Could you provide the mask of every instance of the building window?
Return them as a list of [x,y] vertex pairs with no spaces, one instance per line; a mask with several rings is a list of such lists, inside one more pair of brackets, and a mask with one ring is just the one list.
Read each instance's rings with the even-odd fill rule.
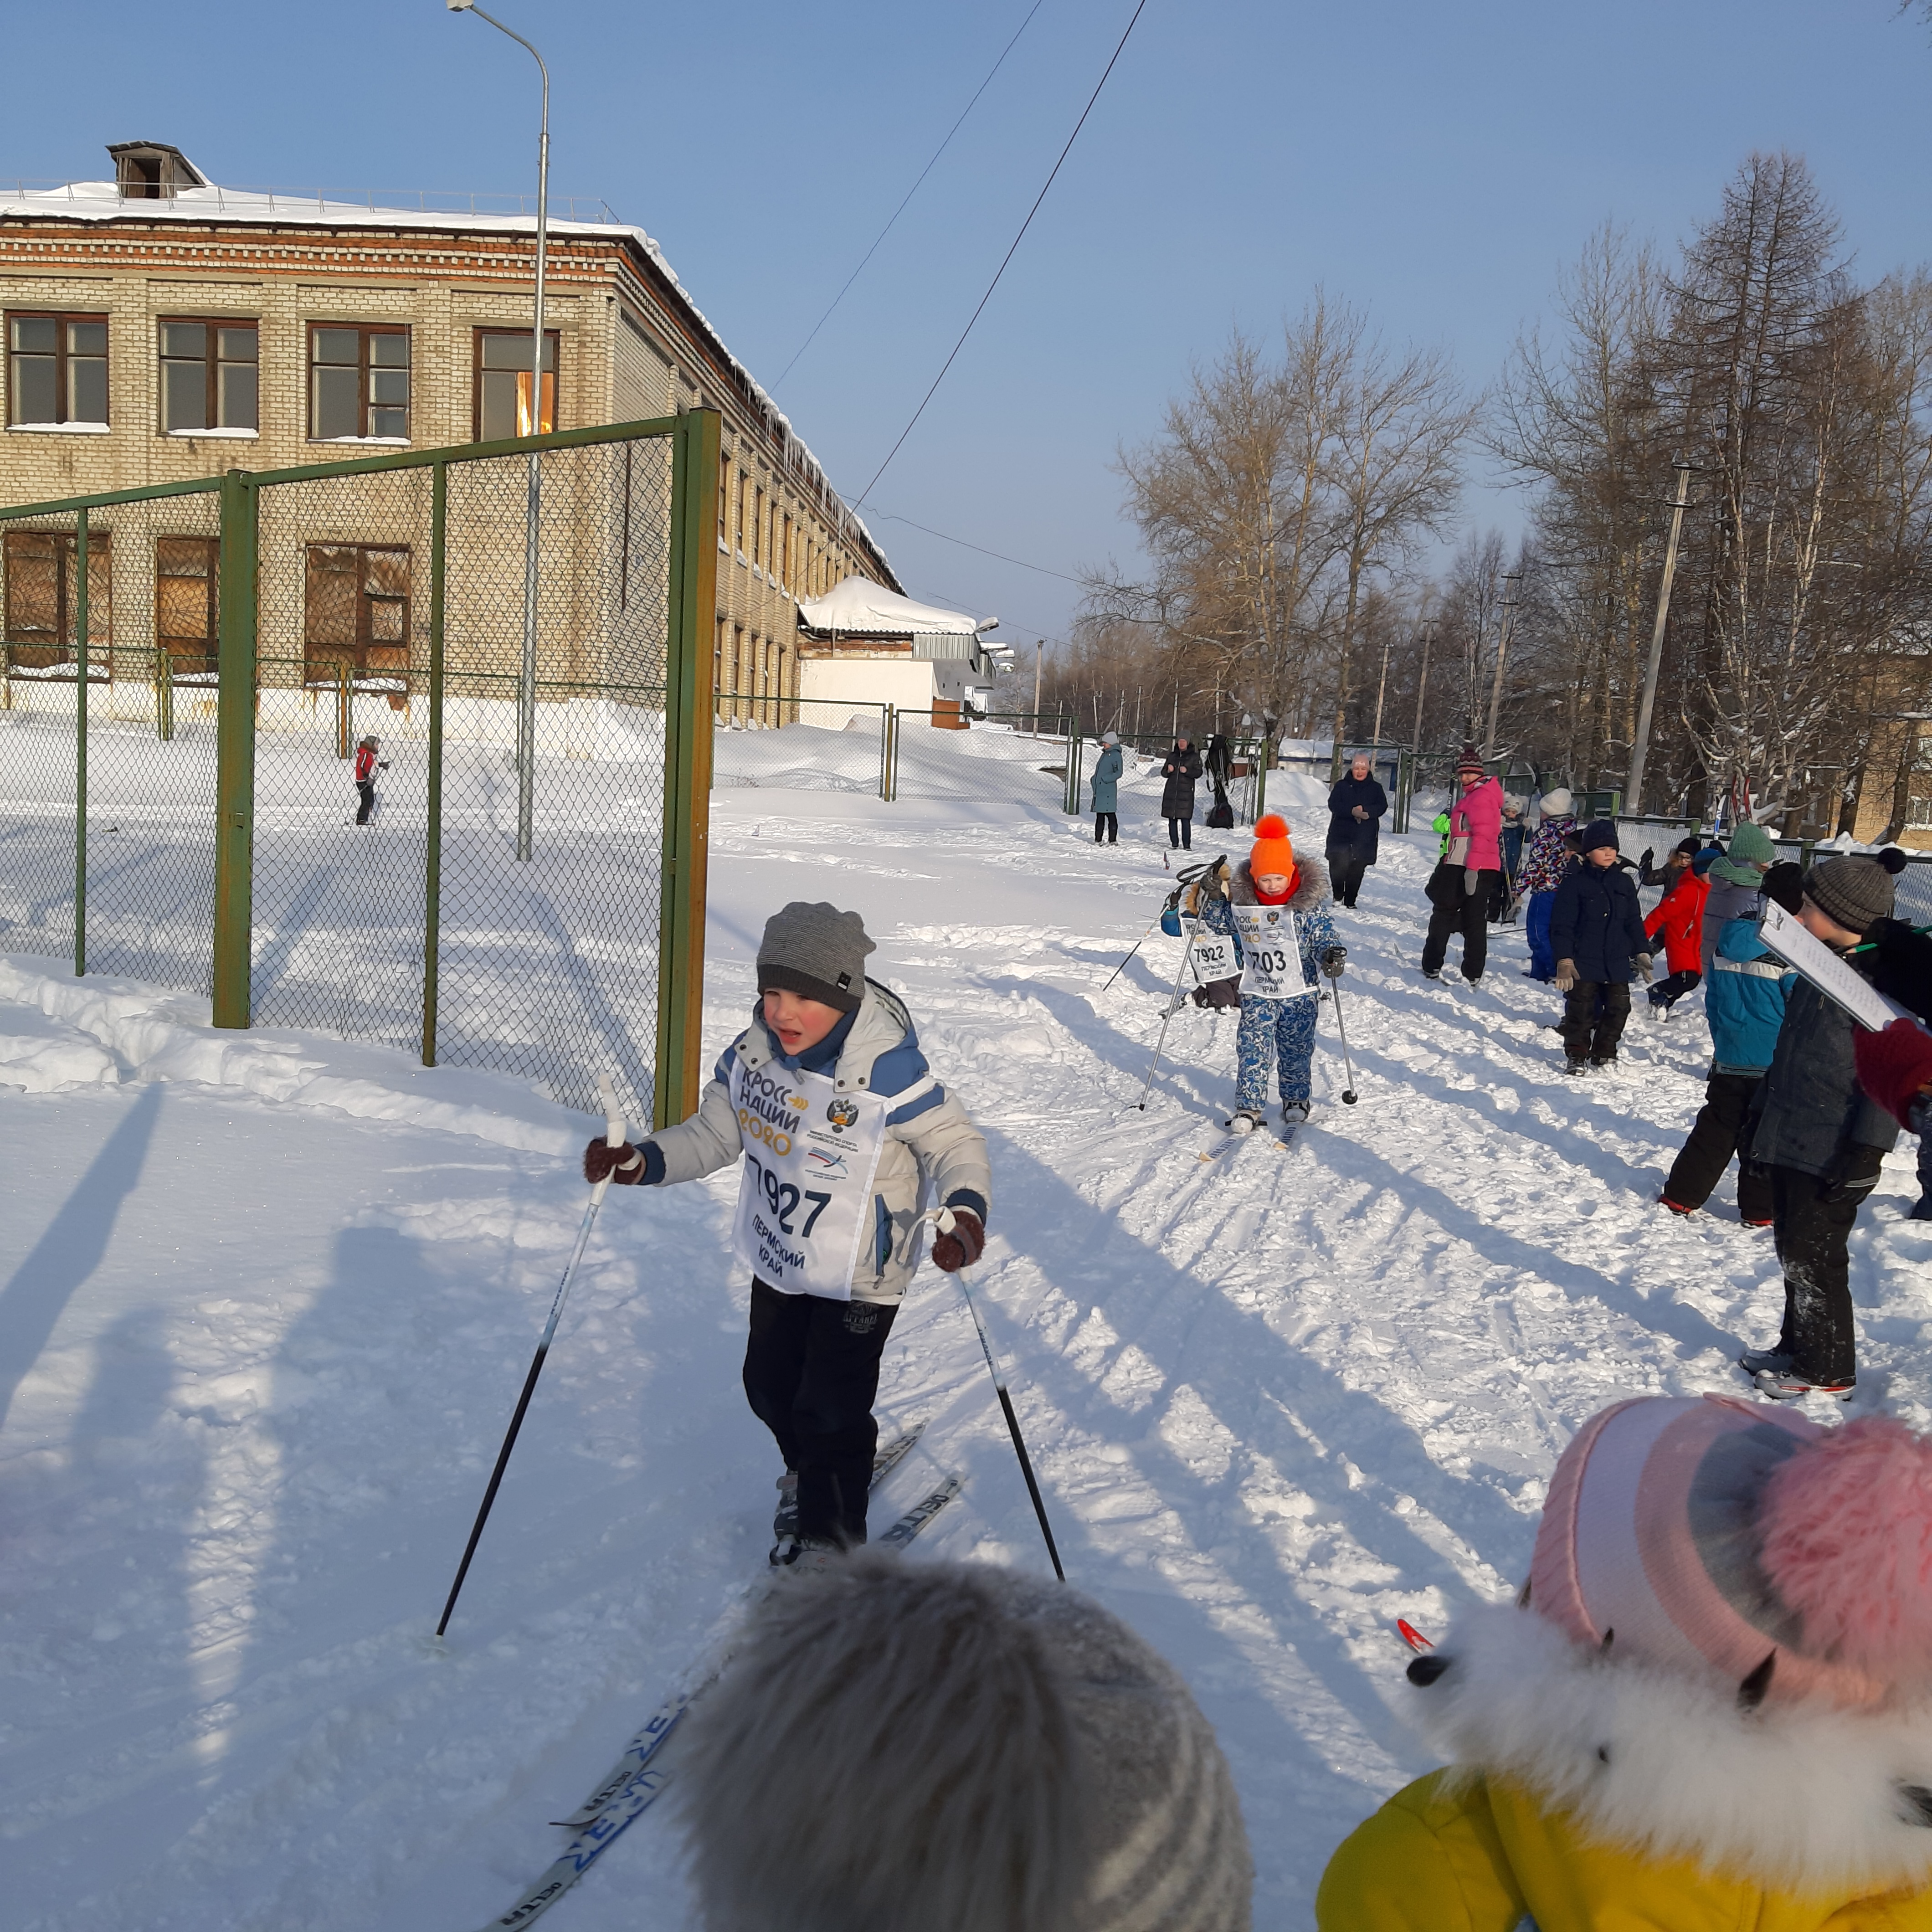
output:
[[730,466],[728,460],[721,459],[718,471],[718,494],[717,540],[721,548],[725,546],[728,540],[728,509]]
[[746,513],[751,485],[749,478],[740,467],[736,505],[735,549],[741,559],[745,555]]
[[218,648],[218,539],[203,537],[163,537],[156,541],[155,623],[158,647],[172,660],[176,670],[202,670],[215,669]]
[[164,319],[159,325],[162,429],[168,432],[258,429],[258,325],[254,322]]
[[766,560],[767,553],[765,541],[766,512],[766,499],[763,488],[756,490],[752,539],[752,560],[754,566],[763,567]]
[[542,422],[533,426],[531,421],[532,332],[478,329],[475,332],[474,434],[477,440],[494,441],[555,430],[559,338],[557,332],[545,332]]
[[712,688],[714,698],[714,715],[717,714],[717,697],[728,688],[724,682],[724,648],[727,621],[724,616],[716,617],[712,670]]
[[106,316],[50,314],[9,314],[8,320],[9,423],[19,425],[80,423],[105,424],[108,422],[108,332]]
[[407,441],[410,434],[411,343],[408,328],[314,323],[310,328],[310,437],[319,441],[374,438]]
[[781,551],[781,575],[783,586],[788,592],[793,587],[794,563],[794,527],[792,518],[788,514],[783,521],[783,540]]
[[342,544],[310,544],[306,548],[304,637],[309,676],[332,680],[341,665],[361,671],[406,674],[410,665],[411,558],[407,548]]
[[[69,662],[74,655],[78,604],[77,538],[70,532],[8,530],[0,540],[4,570],[4,632],[8,662],[20,668],[38,668]],[[91,647],[111,642],[110,536],[107,530],[89,529],[88,631]]]

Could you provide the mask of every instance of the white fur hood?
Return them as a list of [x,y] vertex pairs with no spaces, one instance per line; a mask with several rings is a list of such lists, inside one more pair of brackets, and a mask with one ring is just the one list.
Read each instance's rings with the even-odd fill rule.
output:
[[1744,1708],[1736,1689],[1622,1658],[1589,1653],[1538,1614],[1507,1605],[1466,1612],[1432,1656],[1447,1666],[1435,1682],[1404,1692],[1412,1719],[1454,1767],[1502,1775],[1568,1814],[1592,1837],[1660,1858],[1682,1858],[1779,1892],[1863,1894],[1932,1882],[1932,1703],[1859,1713],[1812,1702]]

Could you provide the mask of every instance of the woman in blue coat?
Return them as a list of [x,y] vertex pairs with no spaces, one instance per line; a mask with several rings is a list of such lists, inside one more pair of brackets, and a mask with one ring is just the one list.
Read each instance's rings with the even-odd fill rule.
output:
[[1095,821],[1094,843],[1112,844],[1118,843],[1117,786],[1124,770],[1124,756],[1117,734],[1109,731],[1102,735],[1102,750],[1092,773],[1090,782]]
[[1610,820],[1598,820],[1586,826],[1581,841],[1584,863],[1567,872],[1556,890],[1551,910],[1550,944],[1557,961],[1553,983],[1567,998],[1561,1028],[1566,1052],[1565,1072],[1574,1074],[1613,1063],[1630,1010],[1630,982],[1634,972],[1647,983],[1652,974],[1652,958],[1635,885],[1619,862],[1616,828]]

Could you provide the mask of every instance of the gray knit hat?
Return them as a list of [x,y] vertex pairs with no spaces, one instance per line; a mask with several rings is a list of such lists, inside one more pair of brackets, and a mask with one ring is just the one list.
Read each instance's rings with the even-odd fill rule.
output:
[[827,902],[793,902],[767,920],[756,962],[758,991],[786,989],[848,1013],[857,1011],[864,995],[866,957],[876,950],[865,930],[860,914],[839,910]]
[[1890,918],[1894,911],[1894,877],[1906,864],[1903,851],[1890,847],[1874,856],[1852,856],[1837,857],[1813,867],[1804,877],[1804,894],[1838,925],[1862,935],[1878,920]]
[[1068,1586],[981,1563],[911,1562],[877,1550],[858,1552],[814,1575],[784,1575],[747,1616],[720,1679],[692,1704],[680,1797],[704,1925],[741,1932],[1247,1932],[1252,1923],[1252,1861],[1238,1797],[1216,1736],[1178,1673],[1117,1617]]

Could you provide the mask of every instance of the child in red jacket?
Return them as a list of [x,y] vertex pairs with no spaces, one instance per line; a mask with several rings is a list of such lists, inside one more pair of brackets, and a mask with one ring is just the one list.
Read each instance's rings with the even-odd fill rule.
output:
[[1700,983],[1702,916],[1710,887],[1708,878],[1698,873],[1687,860],[1680,868],[1674,864],[1680,855],[1674,852],[1670,857],[1676,878],[1645,922],[1646,934],[1654,940],[1660,934],[1664,940],[1668,976],[1652,987],[1648,994],[1649,1006],[1658,1014],[1666,1014],[1673,1004]]

